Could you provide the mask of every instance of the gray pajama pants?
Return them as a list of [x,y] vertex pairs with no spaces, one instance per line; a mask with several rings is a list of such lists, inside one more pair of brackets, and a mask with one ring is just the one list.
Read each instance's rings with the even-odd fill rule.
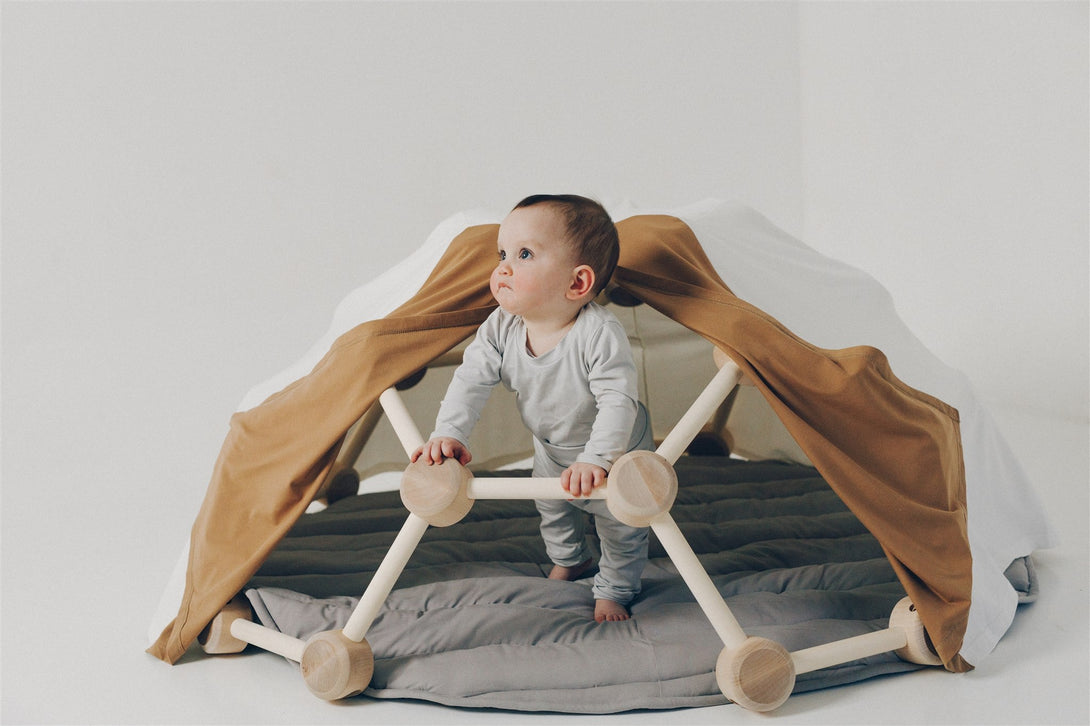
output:
[[[648,546],[648,528],[631,527],[620,522],[610,512],[604,499],[576,499],[571,501],[563,500],[534,500],[542,519],[540,529],[549,558],[556,565],[575,566],[592,556],[586,544],[584,510],[594,515],[596,529],[601,545],[601,555],[592,590],[593,598],[611,600],[626,606],[639,593],[641,575],[647,560]],[[558,477],[568,467],[553,461],[535,441],[534,477]],[[654,445],[649,426],[647,435],[636,449],[654,450]]]
[[640,591],[640,578],[647,560],[648,544],[648,529],[631,527],[616,520],[609,511],[604,500],[579,499],[570,502],[565,500],[534,500],[541,517],[541,532],[548,556],[555,565],[575,566],[592,556],[585,542],[585,518],[581,509],[593,514],[602,552],[592,591],[595,599],[606,599],[627,605]]

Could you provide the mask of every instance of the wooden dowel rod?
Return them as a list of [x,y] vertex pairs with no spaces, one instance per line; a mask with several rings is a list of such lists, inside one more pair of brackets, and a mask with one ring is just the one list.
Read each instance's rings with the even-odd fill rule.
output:
[[671,464],[675,463],[709,419],[741,379],[742,373],[737,365],[729,361],[723,365],[694,402],[655,451]]
[[[467,490],[468,497],[475,500],[492,499],[571,499],[573,495],[562,489],[559,478],[495,477],[476,478],[469,482]],[[590,499],[605,499],[607,493],[606,486],[602,485],[594,489],[589,496],[579,498]]]
[[796,672],[800,674],[903,648],[908,642],[904,630],[900,628],[885,629],[809,648],[791,653]]
[[304,641],[245,619],[236,619],[231,624],[231,635],[238,639],[300,663],[305,645]]
[[738,648],[746,641],[747,637],[669,512],[664,512],[651,519],[650,525],[675,566],[726,647],[732,649]]
[[428,527],[427,521],[410,512],[405,522],[377,570],[343,630],[344,635],[351,640],[358,642],[362,641],[405,566]]
[[392,387],[380,394],[379,401],[408,457],[411,456],[413,452],[424,444],[424,440],[396,389]]

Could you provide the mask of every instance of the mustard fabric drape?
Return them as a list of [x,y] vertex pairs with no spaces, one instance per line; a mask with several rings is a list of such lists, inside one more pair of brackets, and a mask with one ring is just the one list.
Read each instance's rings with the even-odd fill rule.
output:
[[[622,253],[613,283],[719,346],[747,373],[826,480],[882,545],[948,669],[962,672],[970,667],[958,654],[966,627],[971,589],[971,562],[966,523],[965,486],[957,412],[939,400],[906,386],[894,376],[883,353],[869,346],[826,351],[804,342],[762,311],[736,298],[720,279],[688,226],[674,217],[644,215],[618,222]],[[214,616],[249,580],[308,505],[333,462],[347,430],[386,389],[469,336],[495,306],[487,285],[495,260],[497,225],[467,228],[455,238],[419,293],[384,319],[362,323],[339,338],[313,371],[251,410],[235,414],[192,531],[185,590],[178,614],[148,652],[165,661],[175,663]]]

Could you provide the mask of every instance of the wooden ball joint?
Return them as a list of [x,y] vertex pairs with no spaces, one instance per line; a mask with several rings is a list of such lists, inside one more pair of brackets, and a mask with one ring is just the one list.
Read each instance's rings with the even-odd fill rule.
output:
[[676,496],[678,483],[676,473],[668,461],[654,452],[638,450],[623,455],[615,462],[608,476],[606,503],[609,510],[620,522],[633,527],[647,527],[653,518],[670,509]]
[[363,692],[369,684],[374,671],[374,659],[372,650],[366,638],[357,643],[346,637],[340,629],[320,633],[310,638],[304,647],[300,667],[304,681],[311,692],[320,698],[331,701],[350,697]]
[[240,594],[234,597],[212,620],[198,637],[198,641],[206,653],[213,655],[238,653],[243,651],[247,646],[247,642],[234,637],[231,633],[231,625],[236,620],[242,619],[247,621],[252,619],[252,610],[247,599]]
[[400,490],[402,502],[409,511],[428,522],[430,526],[445,527],[460,521],[471,509],[474,501],[467,496],[468,484],[473,478],[471,473],[456,460],[447,459],[439,464],[426,464],[420,461],[410,464],[404,471]]
[[906,597],[899,601],[892,612],[889,621],[889,628],[899,628],[904,631],[907,643],[904,647],[896,650],[895,654],[903,660],[913,663],[932,666],[942,666],[942,661],[932,648],[918,612],[910,599]]
[[715,672],[718,686],[727,698],[748,710],[762,712],[774,710],[785,702],[793,690],[796,676],[793,660],[787,650],[778,643],[761,637],[749,637],[737,649],[724,648],[718,657]]

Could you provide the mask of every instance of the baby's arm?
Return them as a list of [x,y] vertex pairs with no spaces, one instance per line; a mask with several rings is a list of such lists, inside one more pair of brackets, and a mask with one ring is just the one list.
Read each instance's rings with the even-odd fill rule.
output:
[[410,456],[412,463],[421,460],[428,465],[440,463],[447,458],[456,459],[464,466],[473,458],[466,444],[492,389],[500,381],[499,370],[501,359],[497,316],[493,314],[481,326],[473,341],[463,353],[463,363],[456,369],[440,407],[435,426],[430,439]]
[[450,437],[436,437],[431,439],[416,450],[410,457],[411,462],[415,463],[418,459],[429,465],[440,463],[447,458],[456,459],[463,467],[471,461],[472,456],[467,447],[458,440]]
[[[572,468],[572,475],[576,474],[575,467],[579,467],[578,489],[585,494],[603,482],[612,463],[628,449],[639,407],[636,381],[637,373],[625,333],[619,322],[601,326],[585,351],[589,387],[597,406],[597,412],[587,443]],[[575,488],[564,487],[574,494]],[[594,471],[600,472],[600,479]]]

